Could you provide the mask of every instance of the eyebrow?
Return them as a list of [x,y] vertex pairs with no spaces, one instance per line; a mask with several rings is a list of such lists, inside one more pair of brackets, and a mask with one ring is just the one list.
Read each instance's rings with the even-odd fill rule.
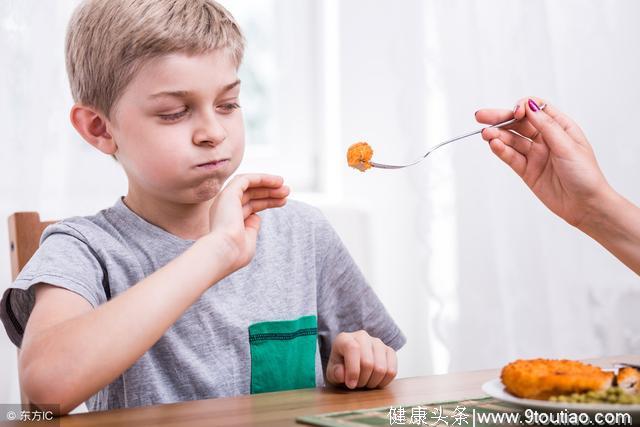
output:
[[[175,91],[165,91],[156,93],[149,96],[149,99],[155,99],[161,97],[176,97],[183,98],[188,96],[191,92],[183,90],[179,90]],[[238,80],[226,85],[222,89],[222,93],[227,92],[240,85],[241,81],[239,78]]]

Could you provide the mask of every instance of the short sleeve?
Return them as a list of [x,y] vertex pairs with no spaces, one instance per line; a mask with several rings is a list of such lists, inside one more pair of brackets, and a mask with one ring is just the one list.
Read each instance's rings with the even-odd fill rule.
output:
[[318,315],[318,332],[320,343],[320,351],[324,369],[329,358],[332,344],[336,335],[342,332],[351,332],[364,329],[370,335],[378,338],[395,350],[400,349],[407,340],[366,280],[337,234],[323,216],[316,226],[317,263],[316,268],[318,275],[317,299]]
[[20,347],[27,322],[35,302],[34,284],[45,283],[69,290],[83,297],[94,307],[107,301],[107,297],[103,283],[106,273],[94,250],[90,247],[80,232],[62,223],[58,223],[49,226],[44,231],[39,248],[21,271],[15,281],[4,292],[0,301],[0,317],[10,339],[16,346]]

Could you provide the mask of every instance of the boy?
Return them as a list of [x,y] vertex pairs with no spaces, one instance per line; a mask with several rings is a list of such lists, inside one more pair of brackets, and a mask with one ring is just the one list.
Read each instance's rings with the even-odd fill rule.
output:
[[404,337],[367,284],[333,230],[317,210],[300,203],[285,204],[289,191],[280,177],[261,174],[237,176],[221,189],[240,163],[244,148],[244,129],[238,102],[240,85],[237,75],[243,52],[243,37],[229,12],[211,0],[87,0],[78,7],[69,24],[66,49],[67,67],[75,104],[71,111],[71,123],[87,142],[105,154],[114,156],[128,176],[128,193],[113,206],[92,216],[70,218],[46,228],[41,239],[41,247],[2,297],[0,315],[11,340],[20,347],[19,368],[22,390],[35,405],[58,404],[57,412],[64,415],[85,400],[90,411],[298,388],[343,384],[349,388],[386,386],[396,376],[396,351],[405,343]]

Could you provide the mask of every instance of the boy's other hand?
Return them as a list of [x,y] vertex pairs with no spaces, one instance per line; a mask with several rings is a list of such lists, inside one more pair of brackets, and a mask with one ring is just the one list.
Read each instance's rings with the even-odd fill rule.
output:
[[333,343],[329,360],[326,370],[327,381],[334,385],[344,384],[351,389],[364,387],[369,388],[382,388],[388,385],[395,377],[397,373],[397,360],[395,351],[390,347],[386,345],[378,338],[371,337],[365,330],[355,332],[338,334]]
[[215,198],[210,210],[210,235],[217,237],[222,244],[220,255],[228,261],[230,270],[228,274],[248,264],[255,254],[257,235],[260,225],[260,218],[255,214],[266,209],[284,206],[290,189],[283,184],[283,179],[277,176],[262,174],[246,174],[235,176]]

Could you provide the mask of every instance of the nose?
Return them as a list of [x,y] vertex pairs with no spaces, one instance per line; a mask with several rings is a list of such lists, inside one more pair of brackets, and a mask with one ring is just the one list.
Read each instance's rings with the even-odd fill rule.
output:
[[193,134],[193,143],[198,146],[207,144],[212,146],[216,146],[224,141],[227,136],[227,132],[216,116],[215,112],[206,112],[201,115],[201,117]]

